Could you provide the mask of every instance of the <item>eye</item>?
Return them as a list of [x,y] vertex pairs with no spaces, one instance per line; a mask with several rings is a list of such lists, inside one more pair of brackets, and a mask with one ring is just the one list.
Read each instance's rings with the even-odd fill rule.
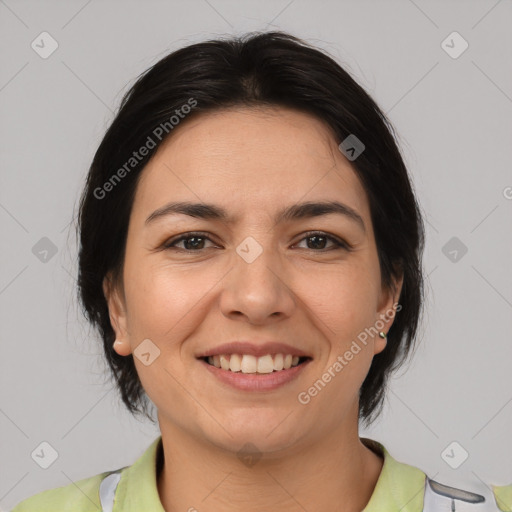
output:
[[[335,237],[329,235],[323,232],[317,231],[315,232],[308,232],[305,237],[301,239],[301,243],[304,240],[312,240],[312,243],[306,245],[308,245],[305,249],[315,250],[318,252],[333,250],[340,248],[342,248],[346,250],[350,250],[351,248],[347,243]],[[327,241],[331,241],[332,245],[330,249],[326,249],[325,245]]]
[[[204,232],[190,232],[170,240],[164,244],[163,248],[168,249],[174,249],[183,250],[187,252],[198,252],[205,249],[204,245],[205,241],[212,241]],[[314,232],[309,232],[299,241],[308,240],[314,241],[305,248],[319,252],[334,250],[340,248],[347,250],[351,250],[351,247],[345,242],[335,237],[319,231]],[[332,244],[330,248],[324,247],[329,240]],[[177,247],[177,244],[182,243],[186,244],[182,247]]]
[[176,248],[176,244],[183,242],[185,242],[185,247],[177,248],[190,252],[197,252],[204,249],[203,245],[205,240],[211,241],[211,239],[207,237],[205,233],[199,232],[190,232],[192,233],[187,233],[175,239],[171,239],[171,240],[165,243],[164,248],[168,249],[172,248]]

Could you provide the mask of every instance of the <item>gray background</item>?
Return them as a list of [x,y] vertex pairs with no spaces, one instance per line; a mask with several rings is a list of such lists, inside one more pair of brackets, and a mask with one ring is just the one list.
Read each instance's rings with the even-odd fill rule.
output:
[[[29,495],[132,463],[159,433],[151,424],[137,421],[126,413],[106,377],[99,342],[82,319],[75,300],[76,245],[71,222],[81,186],[95,150],[123,94],[136,76],[171,50],[212,36],[266,29],[285,29],[331,52],[376,99],[396,127],[428,223],[425,270],[428,275],[428,298],[419,348],[410,367],[393,378],[383,419],[362,434],[382,441],[395,458],[421,468],[437,480],[464,488],[479,480],[497,484],[512,483],[512,268],[512,174],[510,169],[512,132],[512,5],[510,1],[315,1],[308,0],[242,1],[226,0],[158,1],[0,1],[0,169],[1,268],[0,273],[1,342],[0,457],[0,507],[7,509]],[[44,440],[58,451],[58,459],[45,471],[30,456]],[[458,469],[451,469],[440,454],[455,440],[470,454]],[[60,46],[45,60],[30,47],[43,30],[49,32]],[[441,43],[455,30],[470,44],[458,58],[449,57]],[[57,254],[45,257],[32,248],[45,236],[56,246]],[[460,447],[449,453],[453,462],[461,458]],[[449,42],[453,51],[461,48],[460,41]]]

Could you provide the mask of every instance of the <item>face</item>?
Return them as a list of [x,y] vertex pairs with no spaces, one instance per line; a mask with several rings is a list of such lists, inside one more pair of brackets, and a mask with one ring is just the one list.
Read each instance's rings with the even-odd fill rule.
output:
[[[144,389],[157,408],[161,432],[184,432],[201,442],[237,452],[247,441],[269,454],[310,445],[330,434],[357,429],[358,394],[374,355],[385,349],[386,341],[375,332],[389,330],[401,285],[398,281],[395,294],[383,287],[368,202],[365,191],[327,126],[310,115],[282,108],[244,108],[199,115],[183,122],[146,165],[136,191],[128,231],[122,287],[110,287],[104,283],[112,324],[118,340],[115,350],[126,357],[131,353]],[[213,204],[215,210],[195,209],[192,216],[165,207],[175,202]],[[327,213],[317,208],[298,208],[282,213],[296,204],[338,202],[338,210]],[[290,358],[296,366],[279,370]],[[216,354],[210,365],[202,356]],[[247,373],[238,370],[237,360]]]

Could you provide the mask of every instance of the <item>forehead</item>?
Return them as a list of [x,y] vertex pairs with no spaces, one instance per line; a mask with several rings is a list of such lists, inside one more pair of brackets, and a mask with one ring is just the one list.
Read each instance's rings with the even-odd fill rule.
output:
[[135,207],[145,209],[158,207],[171,200],[218,203],[235,215],[251,208],[254,215],[259,211],[274,212],[277,204],[281,206],[300,201],[327,200],[342,201],[360,212],[363,216],[369,213],[365,191],[351,165],[339,150],[334,134],[326,124],[312,115],[285,108],[238,108],[209,113],[200,113],[181,122],[159,148],[142,173],[135,199]]

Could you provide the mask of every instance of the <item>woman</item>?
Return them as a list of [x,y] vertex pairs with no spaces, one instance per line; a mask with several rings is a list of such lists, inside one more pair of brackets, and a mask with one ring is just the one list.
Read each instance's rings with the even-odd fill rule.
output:
[[107,359],[124,403],[133,414],[148,414],[149,398],[156,407],[161,435],[132,466],[105,472],[69,486],[41,493],[19,504],[13,512],[38,510],[199,511],[336,510],[351,511],[512,510],[512,487],[459,490],[429,480],[421,470],[394,460],[382,444],[358,436],[359,422],[369,425],[381,411],[388,376],[412,353],[424,294],[422,272],[423,224],[411,184],[388,121],[374,102],[332,58],[285,33],[263,33],[236,39],[193,44],[167,56],[142,75],[126,95],[92,162],[80,206],[79,292],[88,319],[100,330]]

